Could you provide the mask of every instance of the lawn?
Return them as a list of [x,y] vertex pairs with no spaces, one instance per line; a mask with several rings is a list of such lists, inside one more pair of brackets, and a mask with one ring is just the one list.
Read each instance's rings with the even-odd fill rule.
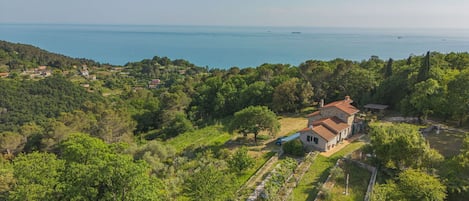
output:
[[332,168],[338,159],[362,147],[366,143],[362,142],[353,142],[336,153],[329,157],[318,155],[313,163],[303,177],[296,188],[295,188],[290,196],[289,200],[294,200],[303,201],[307,200],[310,201],[314,200],[321,186],[317,184],[319,182],[321,183],[325,181],[329,173],[330,168]]
[[346,175],[341,179],[337,179],[333,188],[329,192],[327,200],[342,201],[347,201],[364,200],[368,185],[371,174],[369,171],[356,165],[356,164],[349,162],[345,162],[340,166],[344,171],[344,175],[349,174],[349,188],[348,190],[349,194],[347,195],[344,194],[345,190],[345,185]]
[[284,116],[279,119],[279,122],[281,126],[280,130],[277,135],[276,137],[291,134],[304,128],[308,126],[307,125],[308,119],[304,117],[286,117]]
[[447,129],[443,130],[438,134],[434,132],[431,133],[426,136],[426,138],[429,142],[430,143],[430,147],[435,149],[439,151],[442,155],[446,157],[450,157],[458,154],[459,153],[461,148],[462,142],[466,134],[462,132],[454,130],[445,130]]
[[232,138],[232,135],[224,131],[222,126],[209,126],[204,128],[190,132],[183,133],[167,141],[167,143],[174,147],[177,152],[181,152],[186,148],[192,146],[205,146],[222,145],[226,142]]

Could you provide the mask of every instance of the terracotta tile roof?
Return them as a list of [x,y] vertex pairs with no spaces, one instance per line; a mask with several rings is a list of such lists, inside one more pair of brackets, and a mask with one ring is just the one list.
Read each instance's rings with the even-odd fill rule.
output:
[[322,125],[333,131],[336,134],[345,129],[349,127],[349,125],[338,118],[334,116],[334,117],[329,118],[325,118],[312,122],[314,127],[315,126]]
[[357,113],[359,110],[352,105],[350,104],[354,101],[350,99],[346,99],[344,100],[336,101],[328,104],[324,106],[324,108],[331,107],[335,107],[350,115]]
[[312,130],[317,134],[323,138],[327,141],[329,141],[335,138],[336,136],[332,131],[325,127],[321,125],[319,125],[312,128]]
[[312,113],[307,115],[307,117],[312,117],[313,116],[320,115],[320,111],[316,111]]

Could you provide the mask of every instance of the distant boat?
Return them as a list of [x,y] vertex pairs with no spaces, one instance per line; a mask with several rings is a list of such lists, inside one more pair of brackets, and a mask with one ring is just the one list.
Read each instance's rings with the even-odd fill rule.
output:
[[403,37],[402,36],[398,36],[397,39],[402,39]]
[[290,32],[293,34],[301,34],[301,32]]

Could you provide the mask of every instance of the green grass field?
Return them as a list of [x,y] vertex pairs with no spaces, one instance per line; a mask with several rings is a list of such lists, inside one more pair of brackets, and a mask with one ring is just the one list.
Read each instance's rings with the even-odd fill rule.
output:
[[444,130],[437,134],[434,132],[431,133],[426,136],[426,138],[430,144],[430,147],[439,151],[442,155],[446,157],[450,157],[458,154],[460,151],[463,140],[466,135],[468,135],[463,132],[456,131],[450,130]]
[[329,197],[325,200],[342,201],[347,201],[364,200],[370,178],[372,173],[365,169],[360,167],[353,163],[349,163],[345,162],[347,163],[343,163],[342,168],[344,171],[344,175],[349,174],[349,194],[347,195],[344,194],[345,190],[345,183],[346,175],[343,179],[339,179],[334,186],[329,192]]
[[289,200],[300,201],[310,201],[314,200],[321,186],[317,184],[319,182],[321,183],[325,181],[329,173],[330,168],[332,168],[338,159],[362,147],[366,143],[362,142],[353,142],[328,158],[321,155],[318,155],[313,163],[305,174],[302,178],[297,187],[295,188],[290,196]]
[[204,128],[190,132],[183,133],[167,141],[167,143],[174,147],[178,153],[189,147],[192,146],[205,146],[222,145],[226,142],[232,138],[232,135],[224,131],[222,126],[209,126]]

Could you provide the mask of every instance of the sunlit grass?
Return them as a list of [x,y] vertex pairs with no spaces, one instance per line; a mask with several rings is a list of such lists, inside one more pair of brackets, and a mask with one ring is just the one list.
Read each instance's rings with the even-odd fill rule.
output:
[[317,184],[319,182],[321,183],[325,181],[329,173],[330,168],[332,168],[338,159],[362,147],[366,143],[362,142],[353,142],[334,154],[328,158],[322,155],[318,155],[315,160],[312,164],[309,169],[302,178],[297,187],[295,188],[290,196],[289,200],[295,200],[301,201],[310,200],[314,200],[321,186]]
[[177,152],[180,152],[187,148],[191,146],[206,146],[221,145],[231,139],[232,135],[224,131],[223,130],[222,126],[209,126],[204,128],[189,132],[184,133],[177,136],[167,141],[167,143],[175,148]]

